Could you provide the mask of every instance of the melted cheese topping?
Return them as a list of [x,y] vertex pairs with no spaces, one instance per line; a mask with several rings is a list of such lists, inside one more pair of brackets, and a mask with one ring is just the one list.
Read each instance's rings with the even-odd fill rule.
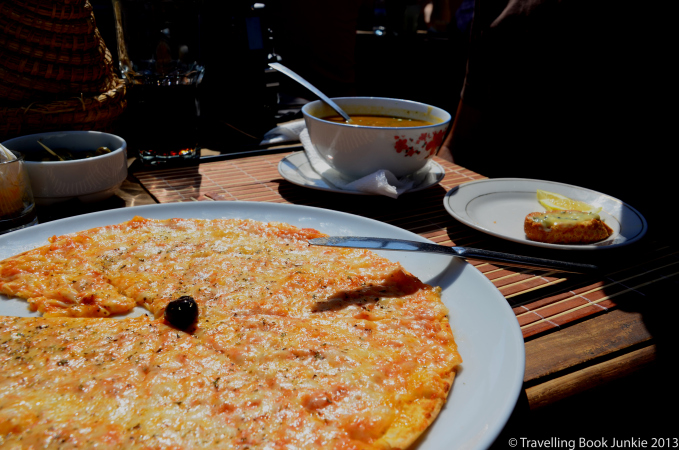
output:
[[[28,299],[31,307],[44,313],[44,318],[0,318],[0,446],[139,448],[385,448],[408,446],[435,418],[449,391],[456,366],[461,362],[438,290],[422,283],[399,266],[368,251],[309,246],[307,240],[322,234],[284,224],[249,221],[176,219],[161,221],[136,218],[128,223],[52,238],[49,245],[0,262],[0,292]],[[143,318],[116,320],[97,318],[144,306],[160,318],[168,302],[182,295],[192,295],[200,307],[199,323],[189,334],[172,328],[162,319]]]
[[570,210],[564,211],[552,211],[532,216],[532,220],[537,223],[541,224],[544,229],[548,230],[555,226],[562,224],[565,225],[575,225],[594,220],[600,220],[600,216],[595,213],[585,212]]

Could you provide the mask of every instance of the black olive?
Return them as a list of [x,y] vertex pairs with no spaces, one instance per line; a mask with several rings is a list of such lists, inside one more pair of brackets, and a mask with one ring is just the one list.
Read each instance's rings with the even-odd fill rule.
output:
[[165,319],[172,325],[177,328],[184,330],[190,327],[196,320],[198,316],[198,305],[192,297],[188,296],[183,296],[170,302],[167,306],[165,312]]

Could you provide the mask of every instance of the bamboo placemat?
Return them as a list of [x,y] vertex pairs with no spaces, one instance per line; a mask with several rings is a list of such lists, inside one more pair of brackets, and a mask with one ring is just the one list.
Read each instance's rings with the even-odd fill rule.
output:
[[[291,184],[280,176],[277,169],[279,161],[288,154],[281,153],[200,164],[196,166],[139,172],[133,174],[159,203],[194,201],[255,201],[298,204],[338,210],[382,221],[408,230],[442,245],[475,247],[556,259],[560,257],[547,250],[524,246],[490,236],[459,223],[448,214],[443,205],[443,198],[450,189],[463,183],[487,177],[439,158],[434,159],[446,170],[445,178],[437,185],[422,191],[404,194],[398,200],[382,196],[349,195],[309,189]],[[626,267],[598,276],[566,275],[550,271],[537,271],[506,267],[475,261],[469,261],[488,278],[506,298],[513,308],[526,339],[554,330],[569,323],[633,302],[643,301],[648,289],[657,288],[657,284],[672,284],[675,290],[679,281],[679,254],[673,249],[652,242],[645,250],[643,258],[638,258]]]

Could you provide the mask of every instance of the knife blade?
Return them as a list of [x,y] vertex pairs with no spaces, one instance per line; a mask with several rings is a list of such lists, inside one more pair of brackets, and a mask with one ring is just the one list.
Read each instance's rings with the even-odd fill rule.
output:
[[461,247],[451,247],[430,243],[406,240],[371,237],[343,236],[330,236],[319,238],[310,239],[309,244],[323,246],[357,248],[376,250],[426,252],[456,256],[465,259],[471,259],[508,266],[533,269],[548,270],[571,273],[590,273],[598,271],[599,267],[595,265],[539,258],[480,249]]

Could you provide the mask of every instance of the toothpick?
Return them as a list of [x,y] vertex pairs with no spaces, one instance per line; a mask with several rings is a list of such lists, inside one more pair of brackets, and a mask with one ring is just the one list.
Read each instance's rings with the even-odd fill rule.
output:
[[62,157],[57,154],[39,140],[37,142],[46,150],[50,153],[58,158],[62,161],[65,161]]

